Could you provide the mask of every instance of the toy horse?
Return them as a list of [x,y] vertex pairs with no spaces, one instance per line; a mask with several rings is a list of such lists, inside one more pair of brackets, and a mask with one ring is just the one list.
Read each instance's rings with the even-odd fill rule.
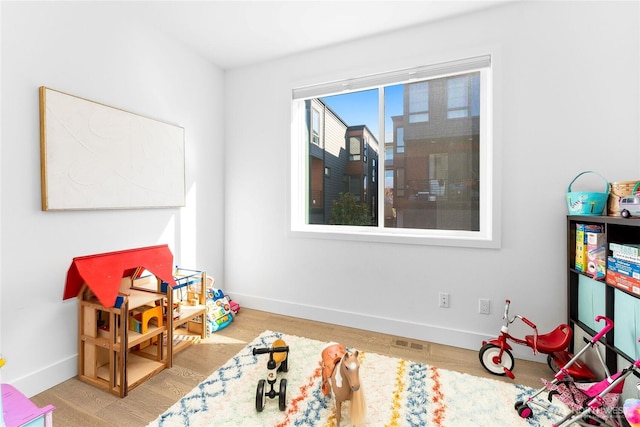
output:
[[348,352],[342,344],[331,343],[324,348],[322,352],[322,391],[325,396],[330,392],[333,396],[335,407],[336,426],[339,427],[341,420],[341,408],[344,401],[350,401],[349,420],[351,426],[359,426],[364,425],[366,410],[366,406],[363,392],[361,386],[359,375],[359,370],[358,351]]

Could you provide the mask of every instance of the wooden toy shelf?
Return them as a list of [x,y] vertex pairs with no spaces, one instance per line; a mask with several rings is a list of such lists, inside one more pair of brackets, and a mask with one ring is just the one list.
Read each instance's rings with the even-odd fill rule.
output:
[[158,281],[145,277],[134,281],[135,289],[155,290],[166,296],[165,304],[168,307],[173,307],[173,316],[171,320],[171,345],[168,351],[170,358],[193,343],[198,339],[206,339],[206,273],[202,271],[185,269],[176,267],[173,273],[175,284],[172,288],[166,282]]
[[68,272],[63,299],[78,297],[78,379],[122,397],[126,396],[130,390],[164,369],[171,368],[174,354],[201,338],[206,338],[206,273],[202,271],[172,268],[173,257],[167,245],[154,246],[75,258]]
[[161,316],[147,319],[143,333],[130,330],[136,307],[161,306],[165,298],[165,294],[131,289],[129,280],[123,278],[121,286],[121,304],[108,308],[99,303],[89,288],[85,286],[79,296],[79,351],[78,374],[80,379],[123,397],[132,389],[147,379],[170,366],[170,358],[162,343],[165,336],[171,335],[168,326],[164,324]]

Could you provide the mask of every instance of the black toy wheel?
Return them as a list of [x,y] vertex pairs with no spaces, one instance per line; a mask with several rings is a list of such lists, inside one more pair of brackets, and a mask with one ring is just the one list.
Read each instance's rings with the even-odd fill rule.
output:
[[531,409],[528,404],[523,404],[517,409],[518,415],[522,418],[529,418],[533,415],[533,411]]
[[630,218],[631,216],[630,212],[626,209],[622,209],[624,210],[621,210],[620,215],[624,218]]
[[514,407],[515,410],[518,411],[520,407],[524,405],[524,402],[520,400],[519,400],[515,402]]
[[551,370],[555,373],[557,373],[560,369],[560,367],[556,362],[552,356],[553,355],[548,355],[547,358],[547,363]]
[[287,380],[283,378],[280,382],[279,391],[279,409],[282,411],[286,410],[286,396]]
[[264,379],[260,379],[258,383],[256,391],[256,399],[255,406],[257,411],[261,413],[264,408],[265,404],[265,385],[266,381]]
[[506,375],[505,368],[510,371],[514,369],[515,362],[514,358],[510,351],[505,349],[502,354],[501,362],[497,360],[500,353],[500,347],[494,344],[490,343],[484,345],[479,352],[479,359],[483,367],[489,372],[493,374],[502,376]]

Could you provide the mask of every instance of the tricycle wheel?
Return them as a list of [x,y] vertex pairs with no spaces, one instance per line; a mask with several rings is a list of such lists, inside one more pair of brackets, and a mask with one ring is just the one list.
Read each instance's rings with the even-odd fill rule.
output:
[[256,397],[255,406],[257,411],[261,413],[264,408],[265,404],[265,385],[266,381],[264,379],[260,379],[258,383],[256,391]]
[[279,409],[282,411],[286,410],[286,396],[287,380],[283,378],[280,382],[279,391]]
[[513,356],[509,350],[505,349],[502,354],[501,360],[499,360],[500,348],[497,344],[489,343],[481,347],[479,354],[479,359],[483,367],[489,372],[496,375],[505,376],[507,369],[510,373],[513,370],[515,363]]

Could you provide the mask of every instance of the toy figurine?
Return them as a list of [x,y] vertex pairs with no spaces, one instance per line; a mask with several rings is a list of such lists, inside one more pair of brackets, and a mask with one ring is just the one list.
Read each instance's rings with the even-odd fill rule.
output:
[[349,425],[354,426],[360,426],[364,425],[366,414],[366,405],[363,391],[360,383],[359,370],[360,366],[358,358],[359,353],[357,350],[353,352],[347,351],[344,345],[335,343],[330,343],[322,350],[322,384],[321,388],[324,395],[328,395],[330,391],[333,396],[335,407],[336,426],[340,427],[342,402],[350,400]]

